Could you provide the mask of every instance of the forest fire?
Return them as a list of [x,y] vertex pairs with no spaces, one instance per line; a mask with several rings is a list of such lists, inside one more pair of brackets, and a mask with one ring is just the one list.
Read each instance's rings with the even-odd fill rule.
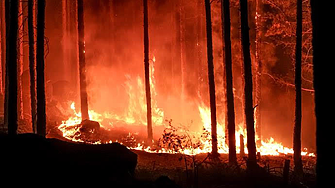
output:
[[[320,43],[322,35],[329,37],[321,32],[318,8],[312,0],[303,1],[259,0],[129,0],[125,1],[107,0],[92,1],[84,0],[0,0],[0,134],[0,161],[5,161],[4,179],[35,179],[39,182],[57,182],[60,175],[72,179],[74,183],[91,181],[95,183],[101,181],[112,186],[119,184],[123,187],[144,187],[207,187],[318,187],[327,173],[325,155],[329,151],[329,136],[325,135],[332,122],[329,109],[331,97],[324,95],[329,92],[329,85],[323,88],[322,83],[328,83],[330,79],[321,77],[326,74],[321,68],[329,59],[326,45]],[[31,169],[36,169],[37,173],[30,173]]]
[[[89,119],[100,123],[100,127],[108,131],[111,130],[117,126],[115,122],[118,122],[119,126],[127,127],[129,131],[129,135],[138,133],[132,132],[132,126],[139,125],[142,129],[146,129],[146,108],[144,87],[143,82],[139,76],[134,80],[129,79],[125,84],[128,97],[128,105],[123,113],[106,112],[98,113],[93,110],[89,110]],[[181,148],[177,150],[162,147],[158,149],[143,145],[143,142],[136,143],[136,147],[130,147],[131,149],[142,150],[154,153],[180,153],[190,155],[194,155],[202,153],[211,153],[211,138],[209,134],[211,132],[211,117],[210,108],[201,102],[198,104],[198,114],[201,120],[203,131],[209,133],[204,138],[199,132],[187,131],[187,134],[192,137],[191,141],[199,141],[200,144],[195,147],[190,146]],[[98,138],[92,142],[80,139],[81,134],[80,125],[82,121],[81,114],[77,109],[73,101],[70,106],[73,115],[63,122],[58,128],[63,133],[63,137],[75,142],[87,142],[91,144],[99,144],[117,142],[117,140],[105,140],[103,141]],[[153,123],[154,127],[157,126],[164,127],[168,126],[164,120],[164,110],[158,107],[156,97],[157,96],[155,82],[154,69],[155,57],[154,55],[150,69],[150,84],[152,93]],[[272,137],[266,140],[261,140],[261,145],[257,147],[257,151],[259,151],[261,155],[291,155],[294,153],[293,149],[283,146],[282,143],[276,142]],[[218,120],[217,128],[218,140],[218,152],[228,154],[228,147],[225,134],[225,126],[222,120]],[[236,138],[246,134],[246,130],[242,125],[238,125],[235,135]],[[314,153],[309,153],[305,147],[301,154],[302,156],[315,156]],[[239,139],[236,139],[236,145],[237,153],[240,153],[240,149],[241,144]],[[244,153],[248,153],[246,145],[244,147]],[[244,136],[244,143],[247,143],[246,136]],[[185,130],[177,130],[177,132],[184,131],[185,133]]]
[[[66,120],[57,128],[63,132],[63,137],[72,141],[79,142],[85,142],[85,140],[78,139],[80,133],[78,125],[82,122],[81,113],[77,111],[75,107],[75,103],[71,103],[71,109],[75,115]],[[211,152],[211,141],[210,137],[205,138],[207,139],[202,139],[201,142],[202,146],[195,148],[186,148],[177,152],[174,150],[170,150],[166,148],[162,148],[158,150],[153,149],[149,146],[145,146],[141,143],[137,143],[135,147],[130,147],[131,149],[142,150],[149,152],[158,153],[180,153],[190,155],[194,155],[202,153],[207,153]],[[108,130],[113,129],[113,121],[121,121],[125,124],[123,125],[131,127],[136,121],[131,117],[121,117],[111,113],[107,112],[100,114],[90,109],[89,114],[91,120],[99,122],[102,128]],[[261,141],[261,146],[257,148],[261,155],[290,155],[294,153],[293,149],[288,147],[283,146],[282,144],[277,142],[272,138]],[[218,124],[218,145],[218,152],[228,154],[228,147],[225,141],[225,129],[224,125]],[[208,107],[203,106],[199,106],[199,114],[201,117],[204,127],[206,131],[210,132],[210,111]],[[246,130],[239,124],[236,134],[236,138],[239,138],[240,135],[246,135]],[[305,147],[303,152],[302,150],[301,155],[306,156],[315,156],[315,153],[309,153]],[[240,140],[236,139],[237,152],[240,153]],[[110,120],[109,125],[103,125],[104,118]],[[155,125],[162,126],[162,121],[156,121]],[[101,140],[90,143],[92,144],[102,144]],[[193,134],[194,136],[198,137],[198,133],[189,132],[189,134]],[[146,124],[142,122],[143,129],[146,129]],[[110,143],[115,142],[111,140],[104,143]],[[244,151],[248,153],[246,145]],[[246,138],[244,138],[244,142],[247,142]]]

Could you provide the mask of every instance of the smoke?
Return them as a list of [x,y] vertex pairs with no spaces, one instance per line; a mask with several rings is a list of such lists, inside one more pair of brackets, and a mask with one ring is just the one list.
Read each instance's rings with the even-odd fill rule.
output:
[[[200,130],[202,125],[199,115],[198,106],[203,103],[209,106],[205,17],[204,3],[200,0],[194,1],[161,0],[149,2],[149,20],[150,64],[155,56],[155,82],[157,108],[164,110],[164,119],[172,119],[173,124],[182,125],[195,130]],[[129,82],[139,91],[138,78],[144,83],[143,25],[142,1],[114,1],[102,0],[100,1],[85,1],[85,40],[89,103],[89,108],[97,112],[115,112],[123,115],[129,105]],[[46,60],[46,70],[47,78],[53,83],[65,79],[71,84],[70,90],[78,95],[72,98],[78,103],[79,90],[77,66],[77,49],[71,40],[62,39],[63,28],[62,23],[62,10],[61,1],[52,1],[47,1],[46,34],[49,39],[49,54]],[[262,79],[262,105],[261,109],[264,138],[272,136],[288,145],[292,143],[291,141],[294,117],[294,90],[290,87],[280,85],[264,75]],[[233,79],[235,102],[236,124],[240,124],[243,120],[242,97],[243,90],[242,73],[242,62],[240,38],[239,13],[238,1],[232,1],[231,11],[232,37]],[[221,17],[221,6],[220,1],[212,1],[212,13],[214,61],[218,116],[220,120],[224,119],[223,108],[223,63]],[[261,56],[265,71],[269,72],[277,70],[288,71],[286,66],[283,62],[284,55],[278,55],[277,44],[269,43],[262,43],[262,52]],[[313,97],[306,93],[303,97],[303,145],[313,146],[314,136]],[[72,28],[70,38],[76,37],[74,16],[70,24]],[[181,96],[182,76],[184,74],[185,95],[183,101]],[[64,63],[64,51],[75,57]],[[183,58],[185,70],[182,75],[181,64],[181,58]],[[72,6],[71,15],[75,15],[75,10]],[[143,100],[138,98],[137,102]],[[180,24],[180,15],[182,19]]]

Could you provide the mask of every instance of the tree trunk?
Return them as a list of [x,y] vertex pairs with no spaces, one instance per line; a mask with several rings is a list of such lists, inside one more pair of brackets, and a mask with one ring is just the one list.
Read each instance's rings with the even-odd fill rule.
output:
[[6,18],[6,23],[8,31],[6,36],[7,38],[6,42],[8,51],[6,61],[6,72],[7,76],[6,77],[6,81],[8,85],[8,94],[6,97],[7,103],[7,107],[8,111],[6,115],[8,115],[8,134],[13,135],[17,134],[18,123],[17,120],[18,116],[17,111],[17,47],[18,25],[18,0],[6,0],[6,8],[8,12],[8,16]]
[[45,86],[45,77],[44,72],[45,68],[44,55],[44,39],[45,17],[45,0],[38,0],[37,3],[37,39],[36,60],[36,77],[37,85],[36,83],[37,89],[36,87],[37,95],[37,134],[38,134],[45,137],[46,135],[46,107]]
[[180,47],[180,61],[181,79],[181,104],[180,102],[181,108],[181,115],[183,119],[184,117],[184,112],[185,94],[185,53],[185,22],[184,24],[185,18],[184,5],[182,2],[184,1],[180,1],[179,6],[179,25],[180,31],[179,29],[180,35],[179,41]]
[[68,71],[69,69],[69,48],[68,44],[69,40],[67,16],[67,2],[66,0],[62,0],[62,57],[63,77],[62,79],[70,81],[68,80],[70,80],[68,75],[70,71]]
[[0,42],[1,40],[0,47],[0,97],[1,99],[4,95],[4,87],[3,89],[4,83],[4,75],[5,75],[3,70],[4,70],[3,68],[5,64],[5,46],[5,33],[4,29],[5,29],[4,23],[4,19],[3,15],[5,9],[4,2],[6,1],[1,1],[0,4]]
[[85,120],[89,119],[88,108],[88,100],[86,86],[87,85],[86,80],[86,70],[85,53],[85,49],[84,20],[84,9],[83,0],[78,0],[78,26],[79,46],[79,64],[80,84],[80,89],[81,107],[82,121]]
[[147,112],[147,127],[148,139],[151,140],[152,140],[153,136],[152,123],[151,101],[150,82],[149,62],[149,42],[148,23],[148,4],[147,0],[143,0],[143,4],[144,24],[144,57],[145,77],[145,84],[146,92]]
[[23,103],[22,86],[22,82],[23,64],[23,40],[24,34],[23,36],[24,31],[23,20],[23,5],[22,1],[19,1],[19,14],[20,16],[18,18],[18,52],[18,62],[17,71],[18,89],[17,87],[18,93],[18,99],[17,97],[18,103],[18,118],[21,120],[23,120]]
[[10,24],[9,22],[10,18],[9,13],[10,15],[9,4],[9,0],[5,0],[4,4],[5,8],[4,18],[5,20],[5,35],[6,39],[5,44],[6,48],[5,57],[5,62],[4,71],[5,69],[4,78],[5,82],[4,91],[5,91],[4,98],[4,123],[5,127],[8,127],[8,110],[9,112],[8,105],[9,86],[8,75],[8,65],[9,51],[8,46],[9,48],[8,40],[9,42],[9,32]]
[[207,43],[207,48],[208,68],[209,89],[210,99],[211,119],[211,127],[212,147],[212,155],[215,156],[218,154],[217,141],[217,129],[216,108],[215,88],[214,75],[213,55],[212,34],[212,28],[211,15],[211,11],[210,0],[205,0],[206,21],[206,25]]
[[6,63],[6,26],[5,17],[6,13],[5,8],[6,10],[5,4],[5,0],[1,1],[1,37],[1,51],[2,49],[1,58],[1,70],[2,74],[1,75],[2,83],[1,87],[3,97],[4,99],[5,93],[5,81],[6,69],[5,71]]
[[34,6],[34,0],[28,0],[28,28],[29,48],[29,63],[30,83],[30,91],[31,107],[32,127],[34,134],[36,131],[36,85],[35,66],[35,51],[34,32],[34,14],[33,10]]
[[332,14],[334,17],[334,12],[328,12],[329,4],[322,1],[314,0],[310,1],[312,11],[311,15],[313,30],[313,38],[312,42],[313,46],[313,74],[314,80],[313,80],[315,92],[315,104],[316,126],[316,142],[317,154],[316,173],[317,187],[326,187],[333,183],[330,172],[334,168],[328,163],[333,160],[333,156],[329,152],[329,141],[332,137],[332,131],[330,131],[331,127],[330,123],[333,122],[333,110],[329,110],[329,107],[333,108],[334,100],[334,92],[330,89],[328,84],[330,80],[334,80],[334,70],[327,64],[333,57],[333,48],[329,47],[329,42],[334,40],[334,35],[328,35],[329,31],[329,22],[327,22]]
[[295,115],[294,136],[294,141],[293,145],[294,153],[294,171],[295,175],[298,179],[297,180],[301,179],[302,173],[301,149],[301,120],[302,116],[301,109],[301,58],[302,36],[302,0],[297,0],[297,15],[296,36],[296,52],[295,73],[295,89],[296,93],[295,108]]
[[261,144],[261,139],[262,135],[261,130],[261,102],[261,90],[262,82],[261,84],[262,69],[262,65],[260,57],[261,34],[260,23],[261,14],[260,11],[260,0],[256,0],[256,4],[255,23],[256,34],[255,35],[255,57],[256,75],[255,82],[256,87],[255,96],[255,101],[257,105],[255,109],[255,119],[256,133],[258,137],[257,145],[260,146]]
[[234,99],[233,88],[232,68],[231,45],[231,34],[230,11],[230,1],[228,0],[222,0],[221,3],[222,27],[223,25],[222,31],[223,33],[225,56],[224,54],[225,60],[225,76],[224,80],[226,80],[226,85],[224,85],[224,86],[226,90],[226,102],[227,108],[226,106],[227,111],[226,116],[228,124],[228,130],[229,152],[229,163],[232,164],[237,164],[236,154],[235,121]]
[[244,109],[246,121],[247,135],[248,160],[248,168],[253,169],[257,165],[256,156],[255,132],[254,125],[253,101],[252,93],[253,89],[252,80],[252,71],[251,67],[250,48],[249,32],[248,19],[248,7],[247,0],[240,0],[241,22],[241,29],[242,43],[244,63],[244,77],[245,83],[244,87],[245,103],[245,107]]

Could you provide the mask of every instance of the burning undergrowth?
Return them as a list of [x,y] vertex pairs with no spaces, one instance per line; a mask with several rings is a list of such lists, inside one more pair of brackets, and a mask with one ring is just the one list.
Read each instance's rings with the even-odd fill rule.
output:
[[[158,97],[156,89],[155,71],[154,67],[155,61],[155,56],[153,56],[150,65],[150,78],[152,113],[154,140],[150,141],[147,140],[146,101],[144,83],[140,76],[125,75],[125,80],[122,85],[125,95],[121,95],[125,100],[111,97],[110,93],[120,93],[118,88],[110,90],[100,89],[100,97],[95,95],[95,99],[101,98],[98,103],[104,103],[97,106],[92,105],[92,109],[98,109],[102,111],[89,110],[89,119],[93,121],[82,121],[81,114],[77,109],[74,102],[71,103],[70,110],[71,116],[57,128],[61,131],[63,137],[69,140],[77,142],[83,142],[91,144],[101,144],[115,142],[121,143],[132,149],[143,150],[147,152],[164,153],[178,153],[190,155],[196,155],[202,153],[208,153],[212,151],[211,132],[211,113],[209,108],[200,97],[196,100],[192,101],[192,109],[182,109],[178,115],[178,111],[173,114],[167,114],[158,104]],[[293,149],[285,146],[281,143],[276,141],[272,138],[259,140],[256,136],[256,139],[261,143],[257,149],[261,155],[280,155],[293,154]],[[223,118],[218,118],[217,127],[218,153],[228,153],[229,149],[227,144],[226,137],[225,122]],[[238,138],[244,134],[243,142],[247,144],[246,130],[243,124],[237,124],[234,138]],[[244,153],[248,153],[246,145],[241,145],[240,139],[236,139],[236,150],[238,154],[242,148]],[[173,107],[175,112],[178,107],[187,104],[180,102],[168,105]],[[114,101],[116,105],[121,105],[122,107],[116,109],[110,108],[110,100]],[[192,118],[189,124],[179,121],[183,118]],[[301,154],[306,155],[315,156],[306,149]],[[94,92],[94,84],[90,89]],[[105,87],[111,88],[105,83]],[[180,117],[177,120],[173,117]],[[192,120],[197,118],[197,122]],[[97,95],[97,91],[93,94]]]
[[[180,153],[190,155],[194,155],[202,153],[207,153],[211,152],[210,120],[205,118],[210,116],[208,107],[199,107],[199,112],[203,120],[203,126],[202,131],[192,131],[186,126],[173,125],[172,120],[165,120],[165,123],[160,125],[155,124],[154,131],[162,134],[156,137],[152,142],[148,142],[146,135],[146,126],[142,124],[130,124],[125,121],[118,119],[112,119],[109,113],[99,114],[92,110],[88,111],[91,119],[90,123],[81,120],[81,114],[76,112],[74,103],[72,103],[71,108],[75,114],[75,116],[70,118],[62,123],[58,128],[66,139],[77,142],[83,142],[91,144],[103,144],[107,143],[118,142],[123,144],[130,148],[138,150],[143,150],[147,152],[164,153]],[[256,149],[263,155],[280,155],[293,154],[293,148],[284,147],[281,143],[276,142],[273,138],[260,142],[263,144]],[[218,123],[218,153],[228,153],[228,147],[225,140],[224,126]],[[236,132],[236,135],[245,134],[245,130],[240,125]],[[237,152],[240,153],[240,140],[237,138],[236,143]],[[314,156],[314,153],[308,153],[306,148],[302,153],[302,155]],[[247,149],[244,145],[244,152],[247,153]]]

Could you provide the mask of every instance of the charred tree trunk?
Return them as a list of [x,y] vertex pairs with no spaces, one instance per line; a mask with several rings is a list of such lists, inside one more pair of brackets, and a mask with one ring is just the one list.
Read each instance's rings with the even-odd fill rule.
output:
[[262,135],[261,130],[262,130],[261,123],[261,90],[262,82],[261,84],[262,70],[262,63],[260,57],[261,32],[262,32],[260,28],[260,20],[261,16],[260,9],[260,0],[256,0],[255,25],[256,32],[255,37],[255,57],[256,75],[255,82],[256,87],[255,96],[255,101],[257,105],[255,109],[255,119],[256,133],[258,137],[257,145],[260,146],[261,144],[261,139]]
[[28,28],[29,48],[29,63],[30,83],[30,93],[31,105],[32,129],[35,134],[36,131],[36,84],[35,65],[35,51],[34,32],[34,14],[33,10],[34,4],[34,0],[28,0]]
[[78,0],[78,27],[79,47],[79,65],[80,85],[80,89],[81,107],[82,121],[89,119],[88,108],[88,100],[86,86],[87,86],[86,79],[86,70],[85,53],[85,49],[84,20],[84,9],[83,0]]
[[244,109],[246,121],[247,135],[248,160],[248,167],[251,171],[257,165],[256,156],[255,132],[254,125],[253,100],[252,93],[253,91],[251,62],[250,51],[249,27],[248,24],[248,5],[247,0],[240,0],[241,22],[241,28],[242,44],[244,64],[244,77],[245,83],[244,87],[245,103],[245,107]]
[[45,77],[44,73],[45,69],[44,52],[44,40],[45,18],[45,0],[38,0],[37,3],[37,39],[36,60],[36,77],[37,85],[36,83],[37,89],[36,87],[37,93],[37,134],[38,134],[45,137],[46,135],[46,107],[45,86]]
[[214,75],[213,55],[212,34],[212,28],[211,15],[211,11],[210,0],[205,0],[206,21],[206,26],[207,44],[207,48],[208,68],[209,90],[210,98],[211,120],[211,127],[212,147],[212,155],[215,156],[218,154],[217,141],[217,129],[216,108],[215,88]]
[[224,85],[224,86],[226,90],[226,102],[227,107],[226,108],[227,110],[226,117],[228,120],[228,130],[229,152],[229,163],[232,164],[236,164],[237,162],[236,154],[235,121],[234,99],[233,88],[232,68],[231,45],[231,34],[230,11],[230,1],[228,0],[222,0],[221,3],[222,27],[223,25],[222,31],[224,41],[225,59],[225,73],[226,77],[223,79],[226,80],[226,85]]
[[313,46],[313,74],[314,80],[313,80],[315,92],[315,104],[316,126],[316,138],[317,158],[316,171],[317,187],[326,187],[332,183],[333,183],[330,172],[333,170],[332,166],[328,163],[333,160],[333,156],[329,154],[329,141],[332,136],[332,131],[330,131],[330,122],[333,122],[333,111],[328,108],[334,104],[334,92],[330,89],[328,84],[330,80],[334,80],[334,75],[333,70],[326,63],[333,58],[333,49],[328,46],[329,41],[334,41],[334,35],[328,35],[329,31],[329,23],[325,21],[331,17],[328,17],[335,14],[328,11],[329,4],[316,0],[311,0],[310,2],[312,11],[311,15],[313,30],[313,38],[312,42]]
[[151,101],[150,82],[149,62],[149,42],[148,23],[148,4],[147,0],[143,0],[143,4],[144,24],[144,57],[145,77],[145,84],[146,92],[147,112],[147,127],[148,139],[152,140],[153,136],[152,123]]
[[303,168],[302,170],[301,151],[301,120],[302,116],[301,107],[301,64],[302,32],[302,0],[297,0],[297,15],[296,36],[296,52],[295,73],[295,89],[296,93],[295,108],[295,115],[294,136],[294,141],[293,145],[294,153],[294,170],[295,176],[299,179],[301,179]]
[[6,0],[6,8],[8,12],[6,19],[7,31],[8,31],[6,36],[7,38],[6,42],[8,51],[6,61],[6,81],[8,85],[8,92],[6,100],[8,100],[6,105],[9,105],[6,107],[8,111],[6,115],[8,115],[8,134],[13,135],[17,134],[18,123],[17,121],[18,117],[17,110],[17,53],[17,47],[18,25],[18,0]]

